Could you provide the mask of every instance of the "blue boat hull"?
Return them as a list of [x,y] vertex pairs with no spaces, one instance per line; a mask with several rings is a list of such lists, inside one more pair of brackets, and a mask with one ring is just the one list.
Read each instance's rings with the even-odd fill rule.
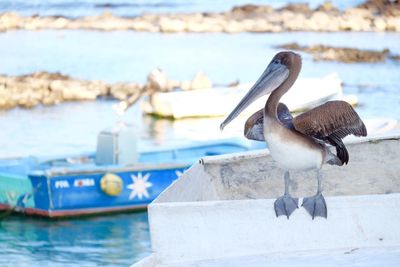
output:
[[[49,217],[61,217],[143,209],[152,201],[198,159],[203,156],[216,155],[249,150],[249,147],[233,142],[223,143],[219,142],[212,144],[205,144],[198,146],[167,150],[153,151],[142,153],[138,162],[130,166],[111,165],[99,166],[94,163],[93,156],[78,156],[73,160],[67,157],[40,161],[33,157],[16,160],[0,161],[0,208],[33,215],[39,215]],[[83,158],[86,160],[79,163],[75,162],[76,158]],[[111,186],[109,189],[105,184]]]
[[29,175],[34,191],[33,197],[35,208],[24,210],[29,213],[44,215],[50,217],[80,215],[85,214],[126,210],[143,209],[152,201],[182,173],[188,166],[182,166],[165,169],[152,169],[136,171],[125,170],[112,172],[107,172],[119,176],[123,182],[122,191],[116,196],[109,195],[100,187],[100,182],[105,173],[98,172],[83,174],[48,176],[38,175]]

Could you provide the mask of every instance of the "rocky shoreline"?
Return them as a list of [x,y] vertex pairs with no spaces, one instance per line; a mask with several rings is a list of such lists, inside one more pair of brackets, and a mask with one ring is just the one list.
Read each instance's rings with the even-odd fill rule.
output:
[[98,16],[91,16],[74,19],[60,16],[48,16],[44,17],[36,16],[25,17],[12,12],[0,14],[0,31],[23,30],[41,30],[45,29],[64,30],[72,30],[79,29],[104,31],[127,30],[146,32],[177,33],[185,32],[200,33],[220,32],[227,33],[252,32],[314,31],[332,32],[345,31],[371,31],[380,32],[387,31],[400,32],[400,1],[370,0],[354,8],[341,11],[328,2],[315,9],[310,9],[307,4],[292,4],[282,8],[276,9],[266,5],[247,5],[235,7],[228,11],[219,13],[163,14],[146,14],[136,17],[128,18],[115,16],[111,13],[106,12]]
[[121,100],[125,103],[125,109],[136,101],[140,96],[160,91],[170,91],[176,88],[184,90],[192,90],[212,87],[211,81],[204,74],[199,73],[190,81],[176,81],[169,79],[163,71],[155,69],[148,75],[146,84],[134,83],[119,83],[109,84],[102,81],[94,80],[93,81],[77,79],[58,73],[38,72],[26,75],[18,76],[10,76],[0,75],[0,110],[5,110],[17,107],[28,108],[32,108],[38,105],[53,105],[68,101],[79,101],[96,100],[97,98],[106,97]]
[[[53,105],[68,101],[82,101],[95,100],[99,98],[108,98],[121,100],[117,108],[118,113],[122,113],[139,99],[142,95],[150,95],[155,92],[165,92],[172,91],[176,89],[183,90],[196,90],[206,88],[210,88],[214,85],[207,76],[200,72],[191,80],[183,81],[176,81],[167,77],[166,73],[159,69],[155,69],[148,74],[146,83],[107,83],[97,80],[88,80],[76,79],[69,76],[58,73],[38,72],[26,75],[14,76],[0,75],[0,110],[5,110],[17,107],[28,108],[32,108],[38,105]],[[319,44],[308,46],[302,46],[296,43],[290,43],[276,46],[281,49],[301,51],[312,54],[315,61],[336,61],[346,63],[353,63],[357,62],[370,63],[383,62],[387,60],[391,60],[400,61],[400,55],[393,55],[387,48],[380,51],[372,50],[362,50],[354,48],[342,47],[333,47]],[[224,86],[236,86],[240,82],[236,81],[231,84],[223,85]]]
[[292,50],[303,51],[312,54],[314,61],[334,61],[346,63],[372,63],[383,62],[387,60],[391,60],[400,61],[400,56],[392,54],[389,49],[384,49],[379,51],[373,50],[363,50],[354,48],[344,47],[335,47],[324,45],[319,44],[308,46],[302,46],[297,43],[290,43],[277,46],[277,48],[288,50]]

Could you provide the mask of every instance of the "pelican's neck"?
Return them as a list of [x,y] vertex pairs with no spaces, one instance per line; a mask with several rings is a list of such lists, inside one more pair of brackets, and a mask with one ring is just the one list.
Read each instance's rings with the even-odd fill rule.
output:
[[277,120],[278,120],[277,109],[279,102],[281,98],[292,86],[296,80],[299,74],[301,67],[301,62],[293,61],[290,67],[289,68],[289,75],[287,79],[277,88],[271,93],[266,103],[265,108],[265,115],[266,115]]

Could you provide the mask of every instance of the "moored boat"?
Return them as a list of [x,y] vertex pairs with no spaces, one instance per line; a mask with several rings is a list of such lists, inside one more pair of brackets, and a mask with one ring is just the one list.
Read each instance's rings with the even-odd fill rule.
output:
[[[50,217],[58,217],[71,216],[143,209],[200,157],[208,155],[216,155],[249,150],[252,146],[235,139],[229,139],[195,143],[177,148],[171,148],[143,151],[135,155],[131,140],[119,132],[118,138],[108,138],[116,134],[115,132],[110,135],[99,134],[99,141],[105,141],[105,145],[99,145],[96,153],[83,155],[56,157],[44,159],[33,157],[0,160],[0,210],[20,212],[26,214]],[[123,139],[128,142],[116,144]],[[107,149],[114,145],[112,149]]]
[[[239,102],[251,86],[251,84],[242,84],[235,87],[220,87],[187,91],[161,92],[154,93],[153,95],[142,103],[142,108],[145,113],[163,117],[178,119],[190,117],[209,117],[226,116],[228,111],[234,109],[234,104]],[[357,103],[356,97],[351,95],[344,96],[340,79],[336,74],[332,74],[325,77],[319,78],[304,78],[297,81],[290,92],[283,97],[282,101],[288,106],[291,111],[301,111],[312,108],[328,100],[343,99],[353,104]],[[246,109],[243,114],[252,114],[265,104],[265,99],[261,98]]]

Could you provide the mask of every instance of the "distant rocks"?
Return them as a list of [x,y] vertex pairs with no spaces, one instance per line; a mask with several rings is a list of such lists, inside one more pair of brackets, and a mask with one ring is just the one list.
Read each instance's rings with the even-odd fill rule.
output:
[[96,99],[97,96],[107,94],[109,89],[107,85],[100,81],[88,81],[71,79],[70,77],[56,73],[37,72],[29,75],[17,76],[0,76],[0,109],[9,109],[18,106],[25,108],[31,108],[39,104],[48,105],[52,105],[67,101],[74,101],[91,100]]
[[146,14],[132,18],[115,17],[110,11],[97,16],[91,16],[74,19],[56,16],[41,17],[37,16],[26,17],[10,12],[0,14],[0,31],[6,31],[23,29],[28,30],[55,29],[82,29],[106,31],[123,30],[169,33],[192,32],[198,33],[213,32],[235,33],[240,32],[272,32],[295,31],[394,31],[400,32],[400,5],[398,0],[391,1],[387,0],[370,0],[355,8],[350,8],[344,11],[340,11],[328,2],[323,4],[315,9],[311,9],[307,4],[291,4],[282,8],[276,9],[266,5],[245,5],[235,7],[226,12],[216,13]]
[[400,1],[398,0],[369,0],[364,3],[359,5],[358,7],[364,9],[370,10],[372,12],[376,14],[380,14],[388,16],[399,16],[400,14]]
[[313,55],[314,60],[319,61],[335,61],[347,63],[364,62],[371,63],[382,62],[387,59],[398,60],[400,59],[398,55],[391,55],[389,49],[384,49],[380,51],[370,50],[362,50],[353,48],[341,47],[334,47],[322,45],[301,46],[296,43],[288,43],[290,44],[279,45],[278,48],[290,50],[294,50],[303,51],[309,53]]
[[132,83],[119,83],[109,84],[102,81],[92,80],[91,81],[71,78],[71,77],[58,73],[38,72],[27,75],[17,76],[8,76],[0,75],[0,110],[9,109],[16,107],[31,108],[40,104],[45,105],[53,105],[68,101],[89,101],[94,100],[100,97],[108,97],[121,100],[131,99],[130,105],[133,103],[132,99],[136,99],[145,94],[150,95],[154,92],[163,91],[171,91],[177,88],[184,90],[192,90],[212,87],[212,83],[205,75],[200,72],[190,81],[174,81],[169,79],[163,71],[159,69],[154,69],[148,76],[146,84]]

